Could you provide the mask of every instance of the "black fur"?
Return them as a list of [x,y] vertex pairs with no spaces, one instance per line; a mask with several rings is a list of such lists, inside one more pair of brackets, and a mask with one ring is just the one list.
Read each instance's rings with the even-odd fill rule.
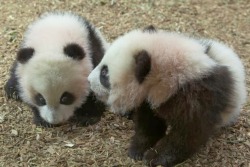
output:
[[132,111],[132,118],[135,123],[135,130],[136,134],[132,137],[132,139],[129,150],[128,155],[132,158],[137,160],[141,160],[145,151],[154,146],[157,141],[164,136],[166,129],[166,125],[164,120],[160,118],[151,110],[150,105],[146,102],[144,102],[136,111]]
[[80,108],[76,110],[74,115],[70,120],[71,122],[80,124],[81,126],[85,126],[92,125],[100,121],[101,117],[105,111],[106,109],[105,105],[101,102],[97,100],[93,93],[94,92],[91,92],[87,99],[87,100]]
[[12,98],[13,99],[20,101],[21,100],[19,95],[19,91],[18,86],[19,88],[18,79],[15,73],[17,66],[17,61],[15,61],[12,66],[11,70],[10,71],[10,77],[4,87],[5,92],[8,99]]
[[135,60],[136,67],[135,68],[135,74],[136,78],[140,84],[144,81],[145,77],[147,76],[150,71],[151,67],[151,59],[147,51],[143,50],[141,51],[134,56]]
[[152,33],[157,32],[157,29],[152,25],[150,25],[146,27],[143,29],[143,33],[144,32]]
[[210,44],[208,45],[207,46],[205,52],[205,54],[209,54],[207,53],[209,52],[211,48],[211,44]]
[[73,58],[75,60],[81,60],[85,57],[85,53],[83,49],[80,45],[73,43],[66,45],[63,50],[64,50],[65,55],[67,55],[69,57]]
[[60,99],[60,104],[69,105],[71,105],[75,100],[75,96],[72,94],[68,92],[64,92]]
[[100,74],[99,78],[100,76],[100,82],[105,88],[110,89],[109,73],[108,66],[107,65],[103,65],[101,70]]
[[36,104],[36,105],[41,106],[42,106],[46,105],[46,101],[43,96],[39,93],[34,96],[34,100]]
[[30,59],[33,57],[35,50],[32,48],[23,48],[19,49],[19,50],[17,54],[17,61],[23,64],[24,64]]
[[85,20],[85,24],[87,25],[87,30],[88,28],[89,34],[88,39],[90,43],[90,49],[92,52],[92,57],[91,55],[93,67],[95,68],[99,63],[103,57],[105,52],[104,48],[103,48],[101,39],[100,39],[96,33],[94,28],[90,23]]
[[[130,152],[132,147],[132,154],[130,153],[130,156],[137,159],[140,159],[143,151],[143,149],[151,147],[147,144],[143,145],[141,141],[148,141],[152,135],[149,134],[155,131],[158,133],[160,139],[151,143],[156,143],[153,147],[144,152],[143,159],[151,166],[163,165],[164,166],[173,166],[185,160],[194,154],[201,146],[205,144],[214,131],[216,127],[215,125],[219,124],[221,120],[220,114],[228,107],[230,107],[230,100],[232,96],[232,92],[233,80],[227,67],[219,66],[214,68],[213,72],[202,79],[192,81],[182,86],[175,95],[174,95],[157,109],[152,111],[161,119],[165,121],[165,125],[156,124],[155,117],[151,116],[151,117],[144,116],[146,112],[144,111],[150,112],[151,109],[139,108],[137,112],[137,117],[142,119],[135,119],[136,133],[132,140],[130,148]],[[171,125],[172,129],[168,135],[163,135],[163,133],[166,129],[167,125]]]

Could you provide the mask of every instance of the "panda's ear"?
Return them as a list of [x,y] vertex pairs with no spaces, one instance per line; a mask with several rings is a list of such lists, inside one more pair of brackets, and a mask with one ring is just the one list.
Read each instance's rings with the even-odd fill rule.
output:
[[157,29],[152,25],[150,25],[146,27],[143,29],[143,33],[144,32],[152,33],[157,32]]
[[32,48],[21,48],[17,53],[17,61],[21,63],[21,64],[25,64],[29,59],[31,59],[34,54],[35,50]]
[[69,43],[71,44],[67,44],[64,48],[64,52],[66,56],[70,57],[75,60],[81,60],[85,57],[85,53],[83,49],[80,45],[73,43]]
[[145,77],[147,76],[151,69],[151,58],[147,51],[143,50],[139,52],[134,56],[135,60],[135,74],[136,78],[140,84],[144,81]]

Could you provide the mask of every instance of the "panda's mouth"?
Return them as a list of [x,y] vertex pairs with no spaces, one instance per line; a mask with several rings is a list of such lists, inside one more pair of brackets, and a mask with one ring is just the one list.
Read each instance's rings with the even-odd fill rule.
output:
[[110,94],[102,94],[102,95],[98,93],[95,93],[94,91],[95,97],[96,95],[97,100],[101,101],[105,103],[107,102],[109,95]]
[[94,94],[98,101],[99,100],[103,102],[106,103],[109,97],[110,91],[109,89],[104,89],[100,87],[93,84],[91,84],[90,88],[91,90]]

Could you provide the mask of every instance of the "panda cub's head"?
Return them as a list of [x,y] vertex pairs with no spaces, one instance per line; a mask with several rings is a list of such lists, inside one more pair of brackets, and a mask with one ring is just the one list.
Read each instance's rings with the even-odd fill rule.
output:
[[40,116],[47,122],[51,124],[57,124],[67,121],[74,113],[75,109],[81,106],[85,101],[89,93],[89,85],[87,78],[93,67],[92,66],[89,48],[88,35],[87,27],[82,20],[73,14],[65,13],[54,13],[50,14],[46,14],[37,21],[30,25],[24,36],[24,40],[21,47],[18,52],[17,57],[16,75],[19,82],[19,86],[20,96],[23,101],[34,107],[38,110]]
[[91,73],[88,78],[92,89],[98,98],[110,106],[112,111],[118,113],[123,114],[141,105],[144,100],[150,103],[151,107],[155,108],[165,102],[169,97],[175,93],[180,85],[191,79],[200,77],[211,69],[215,64],[215,62],[205,55],[206,48],[193,39],[177,33],[173,33],[155,29],[155,28],[151,26],[141,30],[133,30],[115,40],[106,52],[101,62]]

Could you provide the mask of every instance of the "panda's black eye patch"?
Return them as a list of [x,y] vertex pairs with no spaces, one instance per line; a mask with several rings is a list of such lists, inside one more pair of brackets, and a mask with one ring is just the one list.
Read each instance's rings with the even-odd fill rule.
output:
[[75,100],[75,99],[74,95],[68,92],[64,92],[61,97],[60,100],[60,104],[69,105],[71,105]]
[[109,74],[108,66],[104,65],[103,65],[101,69],[100,76],[100,82],[105,88],[110,89]]
[[73,43],[69,44],[64,47],[64,54],[68,56],[69,57],[73,58],[75,60],[81,60],[85,57],[85,53],[83,49],[80,45]]
[[34,100],[35,98],[35,102],[38,106],[42,106],[46,105],[46,101],[43,96],[39,93],[36,95],[35,94]]
[[32,57],[34,54],[35,50],[32,48],[21,48],[17,53],[17,61],[23,64],[27,62],[31,57],[32,59]]

